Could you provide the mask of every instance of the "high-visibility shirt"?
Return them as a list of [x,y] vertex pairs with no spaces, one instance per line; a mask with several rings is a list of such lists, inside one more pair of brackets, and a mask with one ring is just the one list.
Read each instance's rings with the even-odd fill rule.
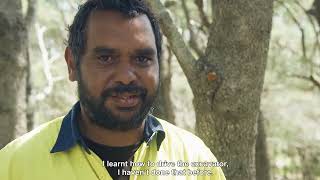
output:
[[[64,123],[70,113],[65,118],[61,117],[44,124],[8,144],[7,146],[0,150],[0,180],[97,180],[108,180],[112,179],[104,166],[120,166],[120,163],[103,162],[91,149],[87,149],[79,142],[75,143],[71,141],[67,132],[61,132]],[[219,163],[210,150],[198,137],[163,120],[157,118],[156,120],[163,128],[165,135],[164,139],[162,139],[161,146],[156,142],[159,137],[159,133],[153,133],[148,141],[144,141],[135,153],[134,158],[131,171],[119,171],[119,174],[126,175],[130,174],[130,180],[177,179],[226,180],[220,166],[226,163]],[[62,150],[54,150],[60,137],[67,139],[61,147],[71,146]]]

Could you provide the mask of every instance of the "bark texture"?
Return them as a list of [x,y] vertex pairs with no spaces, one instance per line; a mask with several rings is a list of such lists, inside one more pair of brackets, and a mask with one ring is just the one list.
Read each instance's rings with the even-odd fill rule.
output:
[[25,112],[26,108],[26,76],[27,64],[25,58],[26,30],[23,20],[22,9],[20,0],[2,0],[0,3],[0,55],[0,124],[0,149],[14,138],[26,132],[26,116]]
[[210,31],[208,43],[205,55],[201,57],[196,61],[186,46],[172,21],[169,14],[161,4],[159,0],[148,0],[150,6],[155,11],[160,21],[162,29],[186,76],[194,95],[194,105],[197,119],[196,126],[196,131],[220,161],[228,162],[228,167],[222,167],[227,179],[246,180],[251,180],[256,179],[255,164],[255,146],[257,131],[257,119],[259,114],[260,102],[260,95],[262,91],[263,82],[269,44],[272,18],[273,0],[245,0],[241,1],[233,0],[213,0],[213,20],[209,30]]
[[248,0],[240,1],[214,0],[213,13],[213,23],[210,28],[210,35],[207,48],[206,55],[203,59],[205,66],[209,64],[218,77],[215,87],[206,86],[204,81],[200,87],[204,88],[194,90],[195,97],[202,97],[194,99],[197,121],[196,128],[199,135],[211,149],[220,161],[224,161],[228,162],[229,167],[224,167],[223,169],[228,179],[247,180],[256,179],[255,166],[255,146],[257,130],[257,119],[259,114],[260,102],[268,51],[270,36],[272,17],[272,0]]
[[271,179],[270,174],[270,163],[268,153],[268,149],[266,140],[267,136],[266,133],[265,120],[261,111],[260,110],[258,121],[258,133],[256,143],[256,160],[255,158],[256,164],[256,179],[261,180],[269,180]]

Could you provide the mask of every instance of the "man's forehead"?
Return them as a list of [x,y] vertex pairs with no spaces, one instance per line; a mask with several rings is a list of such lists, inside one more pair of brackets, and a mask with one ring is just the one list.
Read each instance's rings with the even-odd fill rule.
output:
[[106,25],[104,24],[119,26],[128,26],[126,25],[141,27],[151,28],[151,24],[146,14],[138,14],[135,16],[130,16],[119,11],[113,10],[96,10],[91,13],[89,17],[89,25],[97,26]]
[[131,42],[131,47],[135,46],[135,48],[141,47],[145,48],[146,46],[151,47],[155,49],[155,37],[152,29],[151,24],[148,18],[145,14],[138,15],[134,17],[130,17],[120,12],[111,10],[99,10],[101,11],[96,11],[90,16],[88,26],[87,32],[88,38],[87,44],[89,48],[93,48],[97,46],[108,46],[112,45],[115,48],[119,48],[130,42]]

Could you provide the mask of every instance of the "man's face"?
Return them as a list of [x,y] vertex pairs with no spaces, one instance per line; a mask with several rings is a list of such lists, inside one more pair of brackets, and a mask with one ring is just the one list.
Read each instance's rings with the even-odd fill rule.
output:
[[145,117],[148,113],[153,103],[157,93],[159,81],[159,66],[157,56],[157,51],[155,43],[155,39],[151,25],[146,15],[142,15],[132,18],[126,16],[119,12],[113,11],[97,11],[90,14],[86,32],[87,36],[86,49],[82,57],[77,77],[79,96],[82,108],[91,121],[107,129],[126,130],[140,127]]

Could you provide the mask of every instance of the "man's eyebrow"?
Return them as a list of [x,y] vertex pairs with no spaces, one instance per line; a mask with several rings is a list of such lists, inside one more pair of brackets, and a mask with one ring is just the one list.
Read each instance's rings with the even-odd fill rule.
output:
[[137,49],[135,50],[135,54],[142,55],[155,55],[156,53],[156,51],[152,48],[143,48],[141,49]]
[[111,48],[104,46],[102,47],[95,47],[93,50],[94,53],[97,54],[114,54],[120,51],[113,48]]

